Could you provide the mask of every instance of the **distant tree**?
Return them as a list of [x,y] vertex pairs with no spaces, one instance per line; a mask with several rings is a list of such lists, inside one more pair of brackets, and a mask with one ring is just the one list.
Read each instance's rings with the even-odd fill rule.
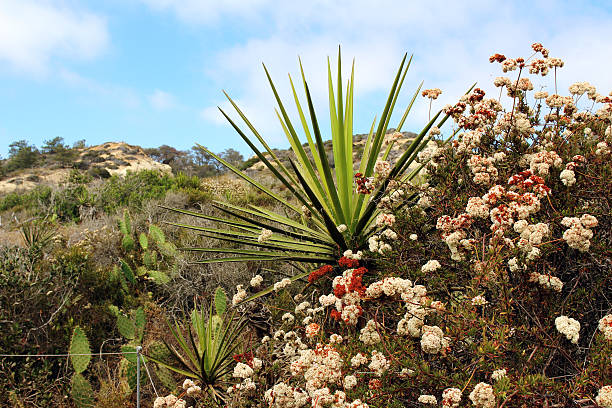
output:
[[66,150],[68,146],[64,144],[64,139],[58,136],[50,140],[45,140],[41,150],[43,154],[55,154],[60,153]]
[[32,167],[38,160],[40,154],[37,148],[33,145],[29,145],[26,140],[20,140],[14,142],[9,145],[9,159],[6,164],[7,171],[11,171],[19,169],[28,168]]
[[242,155],[237,151],[231,148],[227,148],[229,149],[224,150],[219,156],[234,166],[239,167],[241,166],[244,161],[244,159]]
[[86,141],[84,138],[73,143],[73,149],[81,149],[86,148]]
[[191,153],[190,156],[192,160],[194,168],[193,173],[194,174],[200,177],[206,177],[216,175],[220,173],[222,169],[222,167],[214,157],[208,153],[208,152],[198,145],[194,145],[191,149]]
[[158,162],[171,165],[172,162],[175,161],[181,157],[186,156],[188,153],[184,151],[181,151],[173,147],[167,145],[163,145],[156,148],[148,148],[144,149],[145,153]]
[[58,163],[63,166],[70,166],[76,157],[77,152],[64,143],[64,139],[58,136],[50,140],[46,140],[41,148],[42,152],[45,156],[46,161],[50,162],[54,162]]

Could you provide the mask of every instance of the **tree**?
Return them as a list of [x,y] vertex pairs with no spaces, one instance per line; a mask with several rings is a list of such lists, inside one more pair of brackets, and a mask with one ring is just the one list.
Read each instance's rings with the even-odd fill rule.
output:
[[86,141],[84,138],[73,143],[73,149],[82,149],[86,147]]
[[228,148],[218,155],[220,156],[220,157],[229,163],[236,167],[240,167],[240,166],[244,161],[243,155],[239,153],[239,152],[231,148]]
[[64,144],[64,139],[58,136],[52,139],[44,141],[45,144],[42,146],[41,150],[43,154],[55,154],[60,153],[66,150],[68,146]]
[[9,159],[6,165],[8,171],[32,167],[37,161],[40,154],[36,147],[28,144],[27,140],[20,140],[14,142],[9,145]]

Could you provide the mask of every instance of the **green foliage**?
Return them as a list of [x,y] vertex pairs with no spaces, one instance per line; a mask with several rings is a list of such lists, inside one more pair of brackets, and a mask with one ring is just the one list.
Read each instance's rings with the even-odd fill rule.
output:
[[[440,112],[434,116],[385,175],[375,174],[375,164],[379,158],[386,159],[394,142],[390,142],[383,154],[382,147],[396,101],[411,61],[404,56],[396,75],[376,130],[374,121],[362,155],[359,172],[365,177],[377,177],[377,187],[366,192],[356,191],[353,181],[353,70],[344,95],[342,90],[341,60],[339,51],[336,90],[333,83],[331,69],[328,62],[329,106],[334,171],[324,143],[307,83],[302,70],[302,79],[310,120],[308,124],[291,78],[290,82],[303,133],[307,139],[312,158],[306,152],[279,96],[268,71],[264,68],[278,106],[278,117],[296,159],[289,161],[290,168],[284,165],[232,99],[226,96],[251,133],[248,137],[224,110],[220,111],[273,175],[291,194],[293,200],[287,200],[252,178],[222,157],[200,147],[241,178],[282,205],[284,213],[273,212],[257,206],[240,207],[227,202],[214,201],[213,206],[230,217],[217,217],[179,209],[173,211],[223,224],[223,228],[214,228],[175,224],[180,227],[193,229],[205,236],[254,248],[244,249],[235,245],[219,248],[191,248],[190,250],[205,253],[230,255],[226,257],[204,259],[199,263],[276,260],[293,262],[302,272],[294,278],[305,276],[308,272],[306,264],[331,263],[346,249],[358,250],[365,248],[369,237],[380,230],[375,221],[381,210],[376,206],[392,179],[411,180],[416,173],[407,173],[408,168],[420,150],[429,142],[428,131],[438,119]],[[400,131],[420,89],[419,85],[396,128]],[[259,237],[262,228],[272,231],[272,236],[263,243]],[[448,114],[436,124],[440,127],[447,120]],[[308,219],[301,218],[303,207],[309,215]],[[255,146],[256,141],[263,145],[265,151],[261,151]],[[340,225],[346,226],[346,232],[338,231]]]
[[247,323],[242,319],[235,320],[235,312],[223,317],[209,313],[207,317],[203,308],[192,312],[191,326],[182,329],[177,321],[173,325],[168,321],[168,326],[176,342],[176,346],[163,341],[173,358],[168,360],[155,357],[151,352],[146,356],[159,365],[189,378],[198,379],[209,394],[216,400],[224,400],[223,380],[233,369],[233,355],[242,342],[242,333]]
[[146,251],[148,248],[148,239],[146,234],[142,233],[139,236],[139,242],[142,249]]
[[73,400],[75,404],[78,408],[90,408],[94,406],[93,388],[92,387],[88,380],[79,373],[77,373],[72,377],[71,386],[71,393]]
[[214,303],[216,314],[220,316],[224,314],[227,308],[227,296],[224,290],[220,287],[218,287],[215,292],[214,299]]
[[120,313],[117,317],[117,327],[120,334],[127,339],[131,340],[135,339],[136,335],[136,330],[135,323],[132,319]]
[[69,351],[70,356],[73,367],[76,373],[79,374],[83,373],[87,368],[91,359],[90,355],[91,351],[87,337],[81,328],[78,326],[74,329]]
[[22,140],[11,143],[9,146],[9,159],[6,164],[7,171],[12,171],[20,169],[29,168],[35,165],[39,158],[40,154],[36,147],[28,144],[27,140]]

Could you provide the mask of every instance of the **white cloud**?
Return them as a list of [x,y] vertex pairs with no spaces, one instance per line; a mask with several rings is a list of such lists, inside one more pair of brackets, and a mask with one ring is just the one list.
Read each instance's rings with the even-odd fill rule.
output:
[[174,97],[172,94],[156,89],[152,95],[150,95],[149,99],[150,103],[154,109],[162,111],[163,110],[168,110],[176,107],[176,102]]
[[48,70],[50,61],[56,57],[62,57],[81,60],[94,58],[102,53],[107,47],[109,42],[106,21],[101,17],[88,12],[72,10],[48,1],[36,1],[26,0],[12,1],[0,0],[0,60],[6,61],[16,70],[38,75],[45,74]]
[[123,106],[129,108],[136,108],[140,106],[141,102],[140,97],[131,89],[115,85],[114,84],[102,83],[92,79],[84,77],[72,71],[65,69],[60,69],[58,72],[58,78],[69,86],[81,89],[96,95],[108,98],[118,102]]
[[[561,4],[547,0],[529,2],[475,1],[436,2],[426,1],[403,2],[388,0],[373,2],[367,0],[296,2],[274,2],[265,0],[248,2],[218,2],[187,0],[141,0],[158,9],[172,11],[183,21],[208,25],[215,24],[223,17],[224,24],[233,24],[233,17],[247,20],[241,33],[228,40],[228,46],[209,60],[204,72],[218,86],[240,101],[255,124],[271,134],[273,143],[284,139],[274,111],[275,102],[261,67],[262,60],[266,63],[286,104],[292,105],[292,97],[286,75],[289,71],[296,82],[300,82],[297,55],[301,56],[320,119],[326,120],[324,108],[327,104],[327,81],[325,58],[330,55],[334,65],[337,43],[343,47],[345,75],[349,72],[350,57],[356,57],[355,121],[362,120],[359,104],[371,105],[373,100],[380,101],[380,111],[402,55],[406,51],[415,55],[396,109],[400,112],[408,101],[414,88],[424,79],[424,88],[439,87],[445,92],[434,105],[434,110],[454,101],[475,82],[488,93],[497,96],[498,92],[491,84],[494,77],[503,75],[499,66],[488,62],[489,55],[499,52],[511,57],[530,56],[532,42],[541,42],[551,51],[551,55],[563,58],[567,64],[558,74],[559,91],[564,93],[572,82],[587,80],[597,86],[601,93],[607,94],[612,88],[612,78],[607,72],[612,62],[612,48],[606,44],[612,35],[612,19],[609,12],[595,5],[582,2]],[[417,130],[427,119],[428,104],[419,99],[404,130]],[[221,122],[215,107],[205,107],[201,116],[217,125]],[[554,79],[550,76],[545,78],[532,78],[534,83],[554,88]],[[357,132],[365,132],[376,111],[368,113]]]

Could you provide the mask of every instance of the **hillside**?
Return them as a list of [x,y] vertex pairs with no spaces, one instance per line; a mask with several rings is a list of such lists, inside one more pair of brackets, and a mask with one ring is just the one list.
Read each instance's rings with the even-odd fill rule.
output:
[[[128,171],[153,170],[158,170],[162,172],[171,172],[170,165],[160,163],[154,160],[140,147],[121,142],[108,142],[100,145],[83,148],[75,149],[77,153],[71,167],[84,171],[95,177],[106,178],[115,175],[125,176]],[[0,195],[16,191],[25,191],[30,190],[41,184],[56,185],[66,181],[72,170],[67,165],[48,164],[40,166],[15,171],[0,181]]]

